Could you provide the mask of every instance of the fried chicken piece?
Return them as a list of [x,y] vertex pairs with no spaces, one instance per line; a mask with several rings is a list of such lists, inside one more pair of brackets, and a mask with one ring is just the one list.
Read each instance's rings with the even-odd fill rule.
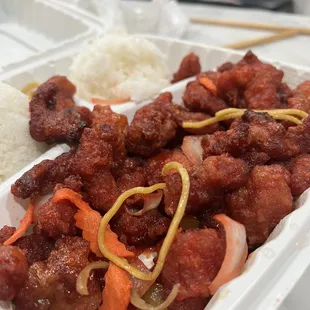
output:
[[[190,189],[189,196],[185,212],[185,214],[195,215],[201,211],[207,208],[211,205],[213,201],[219,199],[220,194],[217,189],[212,188],[205,185],[202,179],[200,169],[193,169],[189,171],[190,183]],[[182,185],[181,178],[179,174],[175,173],[175,174],[166,176],[165,179],[166,187],[164,191],[165,212],[171,217],[174,215],[178,205],[182,189]]]
[[64,153],[57,157],[53,160],[44,160],[40,163],[36,165],[28,171],[23,174],[11,187],[11,192],[15,197],[26,199],[33,195],[43,195],[47,193],[52,190],[55,185],[62,182],[71,174],[72,166],[72,161],[75,151],[73,150],[69,152]]
[[310,155],[308,154],[304,154],[292,159],[292,160],[287,166],[287,167],[291,174],[291,183],[290,185],[293,196],[298,196],[300,195],[306,190],[310,187]]
[[76,192],[81,192],[83,185],[82,178],[78,175],[70,175],[61,183],[57,184],[54,189],[54,192],[60,189],[64,188],[68,188]]
[[124,212],[118,217],[113,221],[112,228],[118,235],[120,240],[125,243],[129,245],[140,246],[152,246],[165,236],[168,230],[171,220],[163,215],[156,209],[147,212],[140,216],[133,216],[125,212]]
[[200,230],[196,229],[187,231],[178,235],[171,246],[162,271],[162,282],[166,290],[171,290],[174,284],[180,283],[180,288],[176,300],[183,300],[189,298],[205,298],[211,296],[208,287],[219,271],[224,259],[226,248],[225,241],[215,229],[204,229]]
[[219,77],[217,85],[218,94],[231,105],[238,108],[261,109],[272,109],[285,107],[287,103],[287,97],[284,95],[289,94],[283,90],[289,88],[281,83],[284,74],[282,70],[277,69],[272,65],[262,63],[252,52],[248,52],[241,61],[238,62],[232,69],[224,71]]
[[218,156],[211,156],[206,158],[203,163],[203,166],[198,168],[202,179],[205,186],[211,188],[229,190],[237,189],[246,183],[249,173],[249,167],[243,160],[231,157],[225,154]]
[[190,170],[193,165],[187,158],[180,150],[175,149],[173,150],[162,150],[159,154],[148,159],[145,165],[145,175],[149,186],[159,183],[164,182],[165,179],[162,174],[162,170],[166,163],[173,162],[173,161],[178,162],[183,165],[185,169]]
[[288,99],[288,108],[300,109],[308,113],[310,113],[310,81],[305,81],[298,85],[297,88],[293,91],[293,95],[292,97]]
[[28,275],[28,279],[23,287],[15,299],[16,310],[32,310],[36,309],[61,310],[97,310],[101,303],[101,294],[99,285],[93,276],[88,282],[89,295],[80,295],[76,290],[76,283],[77,277],[80,272],[88,263],[89,247],[88,242],[79,237],[67,237],[56,240],[55,248],[51,253],[48,259],[44,261],[34,263],[29,269]]
[[277,165],[272,165],[268,166],[256,166],[252,171],[249,179],[246,185],[226,196],[227,208],[232,218],[245,226],[249,243],[252,246],[261,244],[265,242],[269,235],[278,223],[287,215],[293,211],[293,199],[290,188],[290,174],[283,166]]
[[94,130],[90,128],[86,128],[84,131],[80,140],[80,143],[73,160],[73,171],[84,177],[92,176],[97,170],[106,167],[110,167],[113,161],[113,156],[112,147],[105,141],[100,138]]
[[27,278],[28,266],[26,258],[23,252],[18,248],[14,246],[0,246],[0,300],[8,301],[12,300],[23,286]]
[[55,76],[44,83],[38,88],[30,102],[30,120],[29,124],[30,128],[30,133],[33,139],[39,142],[54,143],[66,142],[70,144],[78,141],[82,133],[84,128],[90,125],[90,111],[85,107],[80,107],[76,106],[73,100],[73,96],[75,92],[75,87],[65,76]]
[[233,69],[235,65],[233,63],[229,62],[226,62],[224,63],[217,68],[217,71],[221,73],[225,72],[226,71],[232,70]]
[[186,56],[183,59],[177,72],[173,74],[173,78],[170,83],[175,83],[182,80],[196,75],[200,73],[201,71],[201,67],[199,58],[196,54],[192,53],[191,53]]
[[54,247],[54,245],[52,241],[41,235],[37,234],[33,234],[25,236],[24,236],[18,239],[14,244],[14,246],[16,246],[22,250],[23,250],[27,259],[28,264],[30,267],[33,263],[47,259]]
[[287,130],[282,124],[278,123],[270,116],[266,113],[258,113],[251,111],[246,111],[240,120],[234,122],[229,130],[225,132],[217,132],[212,135],[206,136],[202,139],[202,146],[204,150],[204,158],[213,155],[218,155],[227,153],[235,157],[243,157],[250,153],[253,155],[253,151],[261,154],[256,158],[260,160],[264,159],[285,160],[310,151],[310,137],[308,133],[310,129],[310,118],[305,119],[301,125],[289,127]]
[[[203,113],[195,112],[191,112],[187,111],[180,106],[181,110],[179,114],[175,113],[175,115],[177,119],[177,124],[181,127],[183,122],[197,122],[205,120],[211,118],[211,116],[207,114]],[[200,128],[184,128],[184,130],[195,135],[200,135],[211,134],[217,131],[221,131],[225,129],[219,124],[221,123],[215,123],[208,126]]]
[[[172,103],[172,94],[167,92],[161,94],[154,102],[139,109],[136,113],[128,130],[127,144],[127,148],[130,153],[140,156],[147,157],[154,155],[160,151],[160,149],[175,139],[178,133],[177,129],[181,129],[183,121],[198,121],[206,119],[210,117],[208,114],[190,112],[181,106]],[[222,127],[218,123],[205,128],[199,129],[186,129],[186,130],[195,134],[199,134],[212,133],[218,130],[222,130]]]
[[0,244],[2,244],[13,235],[16,230],[16,228],[15,227],[11,227],[6,225],[1,229],[0,230]]
[[186,87],[185,91],[183,95],[183,99],[184,105],[191,111],[208,113],[214,117],[215,113],[223,109],[228,108],[228,105],[219,97],[215,95],[209,90],[202,85],[200,83],[197,79],[196,81],[189,82]]
[[111,110],[110,106],[104,106],[96,105],[92,113],[92,128],[96,133],[100,139],[110,144],[112,148],[114,161],[122,160],[126,156],[125,139],[127,135],[128,120],[126,116],[121,114],[116,113]]
[[76,207],[67,201],[61,201],[57,203],[52,202],[52,199],[51,199],[41,206],[37,208],[37,229],[43,234],[48,237],[56,240],[63,235],[77,235],[78,231],[77,227],[75,225],[75,220],[74,216],[77,210]]
[[[143,164],[144,166],[144,161],[140,159],[126,158],[116,170],[114,174],[116,178],[117,189],[122,193],[132,188],[146,185],[146,178],[144,169]],[[132,206],[138,203],[143,203],[143,199],[147,195],[137,194],[127,198],[125,204],[128,206]]]
[[[249,167],[244,161],[225,155],[219,156],[211,156],[205,159],[202,166],[195,166],[188,170],[190,179],[190,191],[186,210],[186,214],[196,214],[203,210],[209,209],[215,201],[220,200],[223,190],[232,190],[238,188],[247,182],[249,171]],[[180,197],[182,187],[181,178],[177,173],[164,178],[166,184],[165,193],[165,211],[169,216],[173,216],[177,208]]]
[[177,124],[172,113],[167,108],[167,106],[172,105],[172,94],[167,92],[159,95],[159,97],[152,103],[143,107],[136,112],[132,121],[132,122],[128,128],[128,132],[126,144],[128,152],[139,156],[148,157],[157,152],[166,145],[168,141],[175,137],[176,133]]
[[116,182],[109,168],[103,168],[98,170],[92,175],[84,178],[84,189],[87,194],[87,197],[92,207],[105,211],[108,211],[112,206],[120,194],[120,193],[117,187]]

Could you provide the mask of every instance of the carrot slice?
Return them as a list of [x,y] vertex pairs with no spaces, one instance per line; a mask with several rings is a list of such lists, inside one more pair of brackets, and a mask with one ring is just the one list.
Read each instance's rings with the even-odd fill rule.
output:
[[[69,189],[64,188],[57,191],[56,192],[51,200],[56,203],[62,200],[68,200],[72,203],[79,209],[75,216],[76,222],[76,226],[83,231],[82,236],[84,239],[90,242],[90,247],[91,251],[99,257],[103,256],[102,255],[98,246],[98,232],[100,224],[102,218],[99,212],[94,210],[83,200],[81,195]],[[133,257],[135,254],[127,250],[124,244],[119,241],[117,236],[108,225],[106,232],[105,238],[105,242],[109,250],[116,255],[123,257]]]
[[94,211],[89,205],[89,204],[84,201],[83,202],[82,196],[78,193],[70,189],[64,188],[63,189],[57,190],[54,195],[52,199],[53,202],[56,203],[62,200],[68,200],[75,205],[78,209],[86,211]]
[[213,217],[222,224],[225,230],[226,236],[226,251],[224,259],[221,267],[216,277],[211,283],[209,287],[211,294],[214,295],[219,288],[219,287],[238,276],[241,274],[247,257],[248,252],[248,248],[246,240],[246,234],[245,227],[241,224],[231,219],[224,214],[220,214]]
[[74,216],[74,217],[76,221],[76,226],[82,230],[82,235],[83,239],[89,241],[90,245],[90,250],[99,257],[102,257],[98,244],[98,237],[97,237],[99,226],[100,226],[101,216],[97,211],[93,210],[89,211],[83,210],[78,210]]
[[92,97],[91,99],[91,103],[95,104],[108,105],[115,105],[125,103],[131,100],[129,99],[131,98],[117,99],[110,100],[98,97]]
[[207,89],[212,92],[213,95],[216,95],[217,93],[217,89],[215,85],[212,80],[207,77],[200,77],[199,80],[200,84],[204,86]]
[[34,210],[34,206],[31,204],[30,204],[22,220],[21,221],[19,226],[13,235],[4,242],[3,245],[10,245],[23,236],[23,235],[32,223],[33,222]]
[[111,230],[109,225],[108,224],[106,231],[105,239],[105,243],[110,251],[114,253],[116,255],[120,257],[133,257],[135,256],[134,253],[127,250],[124,244],[119,241],[118,238],[117,234],[115,233]]
[[132,283],[127,272],[112,263],[110,263],[108,270],[105,275],[105,285],[104,289],[102,293],[102,300],[103,302],[99,309],[100,310],[127,310],[130,300],[132,285]]

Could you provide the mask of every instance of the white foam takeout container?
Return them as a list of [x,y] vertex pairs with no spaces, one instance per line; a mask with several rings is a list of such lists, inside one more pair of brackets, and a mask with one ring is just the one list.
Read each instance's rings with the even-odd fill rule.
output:
[[78,9],[74,11],[65,10],[52,2],[54,1],[42,0],[29,0],[25,1],[15,0],[0,0],[0,40],[1,44],[0,55],[0,71],[4,72],[16,67],[23,65],[27,62],[56,53],[61,49],[66,49],[68,50],[81,44],[86,40],[104,29],[104,23],[97,27],[93,20],[90,24],[87,17],[90,15],[85,12],[82,19]]
[[[283,301],[305,272],[310,262],[309,234],[310,230],[310,194],[308,190],[301,196],[296,204],[296,210],[281,221],[264,245],[255,251],[247,262],[243,274],[225,285],[219,290],[208,304],[206,309],[219,310],[239,309],[237,310],[259,309],[264,310],[284,309]],[[196,44],[189,42],[150,36],[145,36],[159,47],[167,57],[168,66],[171,72],[175,71],[183,57],[190,52],[194,52],[199,55],[203,70],[213,69],[227,61],[237,62],[243,55],[240,53],[225,49]],[[44,61],[33,62],[0,75],[0,79],[19,89],[30,81],[35,80],[41,82],[56,74],[68,74],[68,68],[75,53],[69,52],[67,55],[48,57]],[[5,182],[0,187],[0,203],[1,207],[0,228],[4,225],[18,225],[24,213],[24,208],[28,201],[21,201],[13,197],[10,192],[10,185],[27,170],[44,159],[53,159],[69,148],[64,145],[59,145],[53,148]],[[285,80],[292,88],[302,81],[310,78],[310,69],[269,61],[285,72]],[[113,108],[116,112],[125,113],[130,121],[137,109],[149,101],[141,103],[127,103]],[[162,91],[172,91],[175,102],[181,104],[181,97],[188,80],[173,85]],[[299,301],[298,309],[309,309],[306,297]],[[92,107],[92,104],[76,98],[78,104]]]

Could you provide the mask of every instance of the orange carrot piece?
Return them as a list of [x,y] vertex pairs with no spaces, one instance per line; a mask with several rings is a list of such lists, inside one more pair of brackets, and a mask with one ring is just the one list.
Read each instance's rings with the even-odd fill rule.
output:
[[52,199],[53,202],[56,203],[62,200],[68,200],[75,205],[78,209],[86,211],[95,211],[87,204],[89,203],[84,202],[81,195],[70,189],[64,188],[55,192],[55,193]]
[[23,236],[23,235],[32,223],[33,222],[34,210],[34,206],[31,204],[30,204],[22,220],[21,221],[19,226],[13,235],[2,244],[5,245],[10,245]]
[[127,250],[124,244],[119,241],[118,238],[117,234],[115,233],[111,230],[109,225],[108,224],[106,231],[105,239],[105,243],[110,251],[116,255],[120,257],[133,257],[135,256],[134,253]]
[[216,95],[217,93],[217,89],[215,85],[212,80],[207,77],[200,77],[199,80],[200,84],[204,86],[207,89],[212,92],[213,95]]
[[98,230],[100,225],[101,217],[100,213],[94,210],[78,210],[74,217],[76,221],[76,226],[82,230],[82,236],[84,240],[86,240],[90,242],[90,250],[99,257],[102,257],[102,254],[99,248],[98,243],[98,236],[97,238]]
[[[62,200],[68,200],[76,206],[79,210],[75,215],[76,222],[76,226],[83,230],[82,236],[84,239],[90,242],[90,248],[93,253],[100,257],[102,255],[99,249],[98,242],[98,232],[100,224],[102,218],[99,212],[94,210],[83,200],[81,195],[69,189],[64,188],[57,191],[56,192],[51,200],[56,203]],[[105,243],[111,252],[121,257],[133,257],[135,254],[127,250],[124,244],[119,241],[117,235],[112,231],[108,225],[106,232],[105,239]]]
[[113,105],[122,104],[127,102],[130,101],[130,98],[118,99],[114,99],[110,100],[98,97],[92,97],[91,99],[91,103],[95,104],[108,105]]
[[102,300],[103,302],[99,309],[100,310],[127,310],[130,300],[132,285],[132,283],[127,272],[112,263],[110,263],[108,270],[105,275],[105,285],[104,289],[102,293]]

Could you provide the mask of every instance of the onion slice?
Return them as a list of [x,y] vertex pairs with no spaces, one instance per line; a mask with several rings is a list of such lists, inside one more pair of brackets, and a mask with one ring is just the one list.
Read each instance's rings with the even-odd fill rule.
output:
[[169,307],[171,304],[175,299],[177,295],[179,290],[180,284],[175,284],[166,300],[161,304],[160,305],[155,307],[147,303],[141,298],[138,295],[135,289],[132,289],[131,300],[131,304],[137,308],[143,310],[163,310]]
[[213,296],[219,287],[238,276],[241,274],[248,254],[248,248],[246,240],[246,232],[245,227],[241,224],[233,220],[227,216],[223,214],[219,214],[214,217],[214,219],[221,223],[225,229],[226,241],[226,251],[224,259],[221,267],[216,277],[211,283],[209,287],[211,293]]
[[144,202],[143,208],[138,211],[133,210],[126,208],[126,212],[131,215],[134,216],[140,216],[149,211],[157,208],[159,205],[162,199],[163,193],[162,191],[157,191],[157,192],[149,194],[143,196]]
[[[146,293],[155,281],[156,280],[147,281],[139,279],[133,276],[130,276],[131,279],[133,284],[133,289],[135,289],[136,294],[141,297],[142,296]],[[143,262],[138,258],[135,258],[130,261],[131,265],[135,267],[141,271],[148,273],[150,273],[149,269],[145,266]]]
[[87,288],[89,276],[91,271],[95,269],[107,269],[109,265],[109,263],[107,262],[101,261],[97,261],[87,265],[79,274],[76,283],[76,289],[79,294],[84,295],[89,295],[88,286]]
[[183,152],[190,162],[194,164],[195,165],[201,165],[203,161],[203,149],[201,144],[203,136],[188,136],[184,137],[183,142],[181,148]]

